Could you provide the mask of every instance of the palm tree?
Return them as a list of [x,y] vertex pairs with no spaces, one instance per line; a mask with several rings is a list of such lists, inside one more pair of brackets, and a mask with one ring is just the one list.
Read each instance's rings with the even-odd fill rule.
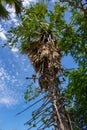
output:
[[[39,79],[38,79],[41,90],[40,92],[46,91],[45,92],[44,101],[45,101],[39,109],[32,114],[34,118],[25,123],[30,125],[32,121],[40,117],[41,114],[45,115],[41,119],[44,124],[44,127],[43,124],[37,129],[44,129],[51,126],[54,126],[55,130],[70,130],[72,129],[70,120],[69,115],[68,115],[64,105],[64,100],[60,92],[60,87],[59,89],[60,82],[59,75],[63,75],[63,71],[61,63],[61,57],[62,57],[58,39],[57,38],[59,35],[59,31],[61,32],[62,29],[64,24],[63,15],[63,13],[65,8],[63,5],[63,7],[58,4],[57,3],[54,7],[54,11],[53,12],[48,10],[47,9],[45,5],[38,3],[34,6],[30,7],[22,17],[22,24],[17,27],[11,30],[8,36],[11,41],[9,43],[14,43],[18,41],[17,39],[20,37],[21,46],[20,47],[21,52],[27,54],[32,63],[35,70],[39,75]],[[9,36],[13,36],[14,33],[14,38]],[[43,98],[38,101],[43,100]],[[31,129],[30,127],[29,130]]]
[[56,130],[69,130],[71,129],[70,120],[68,115],[65,109],[62,96],[60,95],[60,91],[58,87],[60,83],[59,79],[57,75],[58,74],[63,72],[63,68],[62,70],[60,59],[61,61],[61,53],[59,48],[57,47],[56,46],[56,41],[54,37],[51,32],[51,30],[41,30],[41,34],[38,42],[36,43],[37,42],[32,43],[27,51],[29,52],[27,52],[36,72],[38,72],[40,76],[39,79],[39,83],[42,90],[45,89],[47,92],[47,96],[49,97],[50,101],[51,105],[52,103],[51,109],[52,107],[52,112],[51,117],[53,118],[53,122],[55,129]]
[[22,9],[22,2],[18,0],[0,0],[0,19],[4,19],[8,18],[9,14],[9,13],[5,7],[6,4],[10,5],[8,6],[10,7],[14,6],[16,14],[19,15],[21,13]]

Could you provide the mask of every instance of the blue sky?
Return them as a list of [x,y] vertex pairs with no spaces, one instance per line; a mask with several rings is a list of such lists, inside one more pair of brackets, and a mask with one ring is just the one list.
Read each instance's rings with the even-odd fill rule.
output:
[[[25,79],[28,76],[32,77],[31,76],[34,71],[32,66],[26,55],[21,55],[18,50],[17,48],[9,49],[9,47],[3,48],[2,47],[3,44],[6,40],[7,39],[5,33],[6,35],[6,32],[11,26],[19,24],[14,13],[14,9],[11,9],[7,7],[8,9],[11,13],[10,19],[6,21],[4,21],[4,20],[0,22],[0,130],[27,130],[28,127],[24,126],[24,123],[30,118],[31,114],[33,108],[18,116],[15,115],[29,105],[25,103],[24,96],[24,92],[26,89],[27,84],[31,83]],[[75,68],[76,66],[76,65],[73,60],[72,61],[70,56],[62,58],[62,62],[63,66],[69,68]],[[24,6],[28,5],[30,0],[25,0]],[[33,0],[33,2],[37,2],[34,0]],[[32,0],[31,1],[32,3]]]

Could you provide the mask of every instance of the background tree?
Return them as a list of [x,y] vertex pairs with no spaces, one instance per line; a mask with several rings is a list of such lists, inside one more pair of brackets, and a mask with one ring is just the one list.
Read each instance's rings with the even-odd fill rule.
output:
[[6,8],[5,6],[8,4],[10,8],[14,7],[15,9],[16,14],[19,15],[21,13],[22,9],[22,1],[18,0],[0,0],[0,19],[5,19],[9,17],[9,13]]
[[68,74],[69,80],[67,89],[67,93],[65,90],[65,95],[67,95],[67,97],[73,101],[73,106],[72,108],[70,104],[70,109],[71,115],[74,121],[81,127],[82,127],[86,124],[87,126],[87,119],[86,115],[87,111],[87,36],[86,38],[87,32],[87,24],[86,26],[87,18],[87,1],[80,0],[72,1],[68,0],[64,1],[60,0],[64,3],[65,2],[67,2],[69,9],[71,13],[70,22],[69,26],[67,26],[64,32],[64,36],[62,40],[62,44],[61,44],[65,54],[70,54],[78,65],[78,67],[77,69],[72,71]]
[[[8,36],[11,47],[20,42],[21,44],[19,48],[22,53],[27,53],[28,50],[31,49],[30,44],[39,40],[41,35],[41,31],[42,29],[47,30],[45,31],[51,30],[52,36],[58,38],[58,40],[55,39],[56,43],[56,47],[60,48],[63,55],[67,55],[70,54],[78,65],[78,67],[76,70],[72,70],[68,71],[64,70],[64,73],[67,78],[68,76],[68,84],[66,88],[60,93],[62,94],[64,98],[64,102],[62,102],[66,105],[66,109],[70,114],[71,118],[74,123],[73,124],[73,129],[79,129],[79,127],[76,128],[75,122],[81,128],[85,125],[87,124],[87,119],[86,115],[87,111],[87,84],[87,66],[86,68],[87,60],[87,47],[86,43],[87,39],[86,37],[87,33],[86,24],[87,19],[86,14],[86,2],[81,1],[77,1],[71,2],[73,1],[61,1],[64,2],[64,6],[60,6],[60,3],[56,3],[54,7],[54,10],[47,10],[45,6],[42,4],[38,4],[34,6],[31,7],[25,11],[25,16],[24,14],[21,18],[21,24],[17,27],[9,31]],[[70,12],[70,16],[68,24],[67,22],[64,18],[64,13],[65,15],[66,11]],[[29,97],[30,87],[29,85],[28,91],[25,93],[25,97],[28,101]],[[36,119],[35,113],[33,113],[33,120]],[[48,119],[48,117],[47,120],[44,120],[45,125]],[[47,112],[46,115],[50,115]],[[30,124],[32,120],[30,122],[26,122],[29,123]],[[36,96],[38,95],[37,93]],[[37,111],[36,114],[37,116]]]

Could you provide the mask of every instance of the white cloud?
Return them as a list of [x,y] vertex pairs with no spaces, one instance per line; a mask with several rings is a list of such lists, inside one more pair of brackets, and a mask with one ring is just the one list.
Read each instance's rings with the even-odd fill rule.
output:
[[2,26],[1,24],[0,26],[0,37],[2,40],[6,40],[7,39],[5,35],[6,31],[5,30]]
[[11,50],[13,52],[18,52],[19,51],[18,48],[13,47]]
[[28,7],[32,1],[34,3],[38,2],[38,0],[24,0],[23,2],[23,6],[26,7]]
[[3,97],[1,98],[0,99],[0,104],[5,105],[7,107],[8,107],[18,104],[18,101],[11,97]]
[[17,97],[17,96],[16,92],[14,90],[10,89],[9,90],[9,86],[7,86],[5,82],[0,82],[0,105],[5,105],[3,106],[9,107],[13,106],[19,103],[19,99],[15,97]]
[[1,67],[0,70],[0,105],[3,105],[7,107],[10,107],[20,103],[21,92],[21,90],[19,94],[19,89],[16,89],[19,87],[15,86],[14,86],[17,81],[19,81],[14,77],[16,76],[13,76],[9,75],[3,67]]
[[7,39],[4,33],[5,32],[0,32],[0,37],[2,40],[6,40]]
[[3,82],[5,80],[10,80],[10,77],[6,72],[2,66],[0,69],[0,81]]
[[24,7],[29,6],[30,3],[29,0],[24,1],[26,0],[24,0],[23,3],[23,5]]

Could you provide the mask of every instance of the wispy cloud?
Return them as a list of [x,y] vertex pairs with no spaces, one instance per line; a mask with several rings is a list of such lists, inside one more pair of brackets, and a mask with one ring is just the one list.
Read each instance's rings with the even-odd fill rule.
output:
[[5,35],[6,31],[5,30],[2,26],[1,24],[0,26],[0,37],[2,40],[6,40],[7,39]]
[[29,3],[35,3],[39,1],[37,0],[24,0],[23,2],[23,6],[26,7],[27,7],[31,4]]
[[10,50],[13,52],[18,52],[19,51],[18,48],[14,47]]
[[2,40],[6,40],[7,39],[4,33],[5,32],[0,32],[0,37]]
[[[7,107],[15,105],[19,103],[20,102],[20,98],[18,98],[18,94],[16,90],[17,88],[14,89],[13,87],[9,86],[10,85],[13,83],[13,85],[15,83],[16,79],[15,79],[8,74],[4,69],[2,66],[0,69],[0,104],[6,106]],[[8,83],[9,81],[12,82],[11,84]]]
[[33,71],[33,67],[32,69],[31,66],[27,60],[28,60],[27,57],[21,55],[17,55],[16,57],[16,54],[11,52],[10,54],[12,54],[11,57],[7,57],[11,55],[8,55],[8,50],[5,55],[3,52],[4,57],[6,57],[6,59],[4,58],[0,59],[0,105],[3,105],[7,107],[10,106],[10,107],[14,105],[20,104],[24,101],[23,98],[24,92],[26,88],[28,82],[24,78],[28,76],[31,75],[31,71]]
[[7,85],[1,84],[0,85],[0,105],[3,105],[7,107],[16,106],[14,105],[19,104],[19,100],[20,99],[16,98],[17,97],[16,92],[15,92],[12,90],[11,89],[7,89]]
[[10,107],[15,105],[18,104],[18,101],[11,97],[2,97],[0,100],[0,104],[7,106],[5,107]]

